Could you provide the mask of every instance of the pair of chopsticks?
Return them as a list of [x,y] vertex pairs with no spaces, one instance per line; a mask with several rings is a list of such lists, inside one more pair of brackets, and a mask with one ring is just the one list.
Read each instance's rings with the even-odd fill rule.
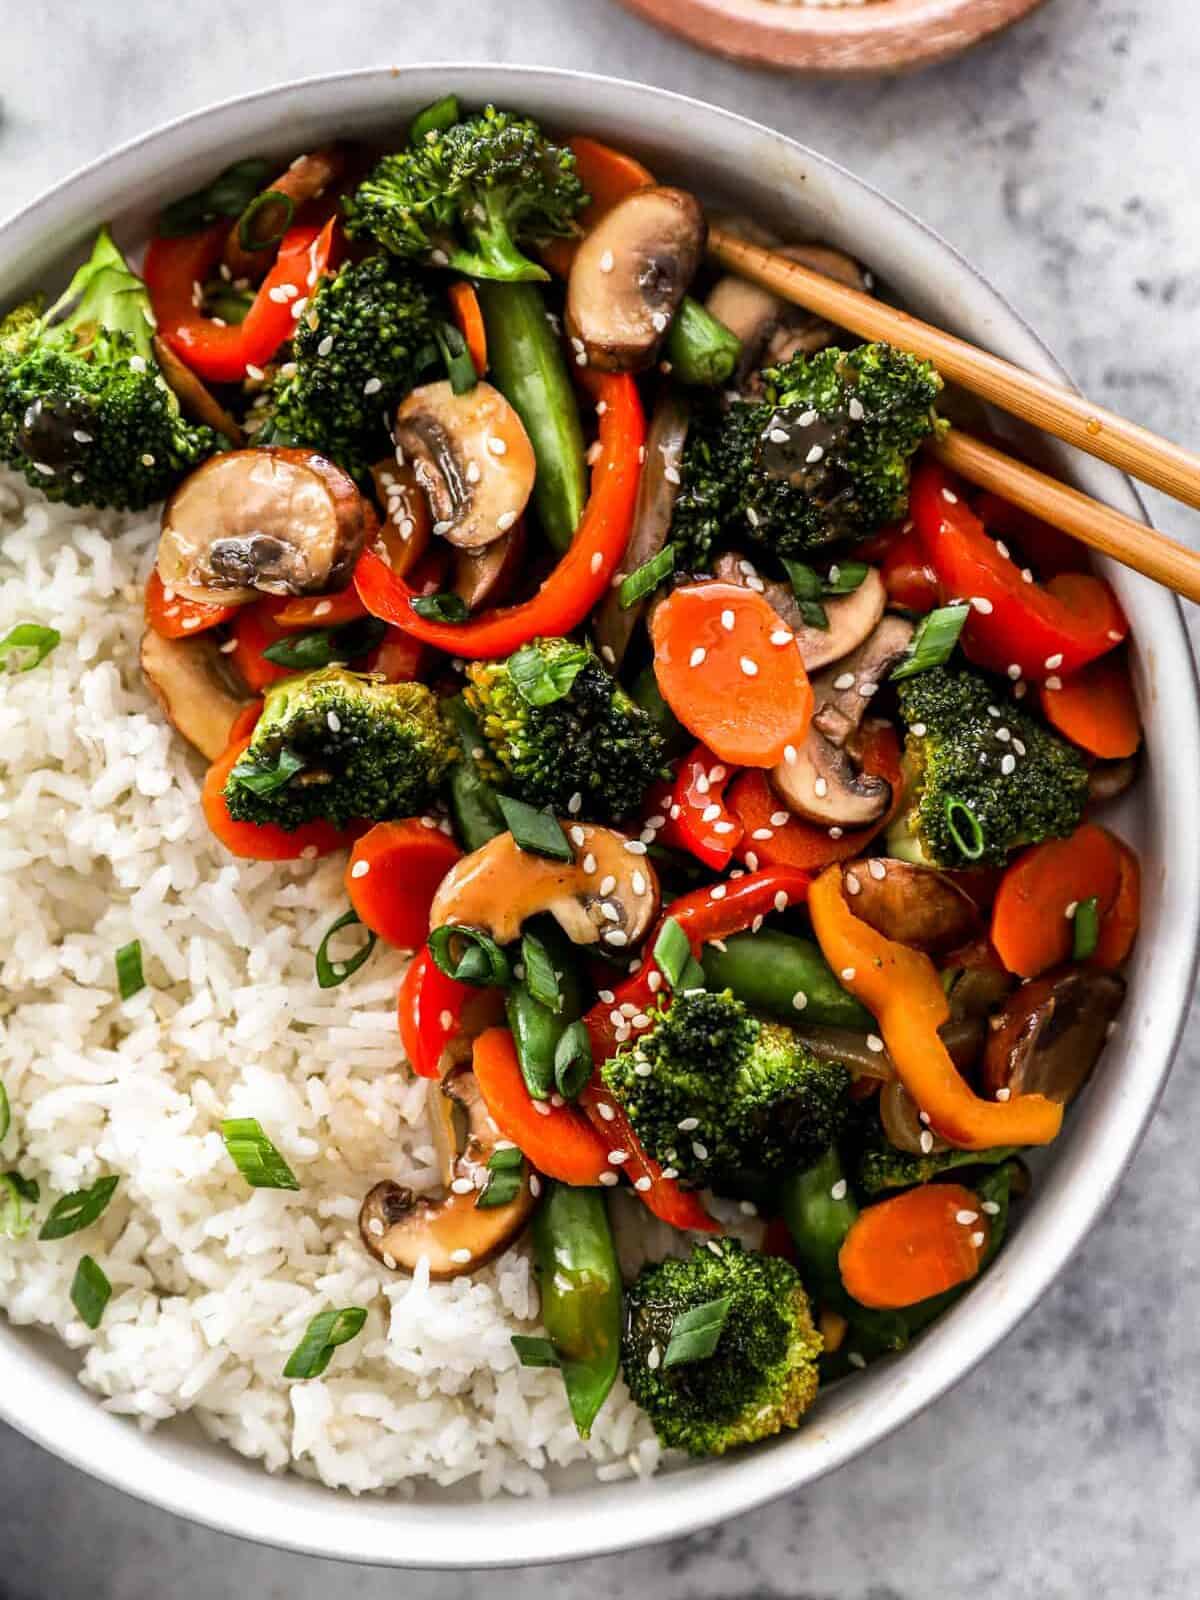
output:
[[[721,265],[865,339],[884,341],[933,362],[944,377],[1000,408],[1121,469],[1191,507],[1200,508],[1200,457],[1086,400],[1069,389],[1032,374],[848,286],[714,225],[709,230],[708,251]],[[1200,553],[1098,502],[959,429],[951,428],[931,450],[945,465],[977,485],[998,494],[1104,554],[1166,586],[1181,596],[1200,604]]]

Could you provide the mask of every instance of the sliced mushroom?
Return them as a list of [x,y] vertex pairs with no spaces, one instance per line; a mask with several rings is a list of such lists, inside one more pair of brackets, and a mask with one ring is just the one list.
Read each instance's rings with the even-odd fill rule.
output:
[[1136,777],[1138,764],[1135,756],[1120,759],[1099,761],[1090,769],[1088,777],[1088,802],[1092,805],[1107,803],[1120,797],[1130,788]]
[[[231,228],[224,246],[223,263],[233,278],[258,282],[266,275],[277,254],[270,244],[279,239],[300,207],[319,196],[340,177],[345,167],[345,154],[341,148],[332,146],[313,153],[298,156],[283,173],[255,198]],[[251,243],[262,242],[259,249],[248,248],[245,239]]]
[[929,953],[954,949],[975,936],[980,918],[974,902],[950,878],[935,870],[884,857],[874,857],[847,862],[844,872],[847,902],[855,915],[889,939]]
[[210,458],[179,485],[164,506],[157,564],[162,582],[187,598],[233,602],[254,598],[255,590],[278,595],[318,594],[346,585],[368,531],[363,500],[352,480],[339,468],[314,452],[299,449],[267,447],[226,452]]
[[635,947],[648,931],[658,910],[659,890],[656,876],[643,851],[630,851],[627,837],[605,827],[568,821],[564,826],[575,848],[575,859],[567,864],[521,850],[507,831],[456,864],[444,878],[431,907],[430,927],[453,924],[486,930],[499,945],[515,942],[525,921],[540,912],[550,912],[574,944],[603,943],[612,951]]
[[725,553],[714,564],[714,574],[719,580],[746,586],[761,583],[764,597],[795,635],[805,667],[811,673],[842,659],[866,640],[883,616],[887,598],[885,586],[877,569],[870,567],[864,580],[853,592],[824,599],[823,606],[829,624],[827,630],[815,627],[806,622],[798,600],[788,584],[759,578],[752,563],[734,553]]
[[533,449],[519,416],[502,394],[489,383],[481,381],[466,393],[456,395],[447,380],[415,388],[398,408],[395,429],[396,442],[412,465],[418,482],[427,495],[434,520],[432,532],[463,548],[477,548],[496,541],[512,527],[524,510],[533,487],[536,469]]
[[[497,1132],[484,1103],[472,1071],[460,1067],[430,1090],[438,1099],[453,1102],[450,1107],[431,1106],[437,1138],[454,1143],[445,1195],[438,1201],[388,1180],[375,1185],[364,1198],[359,1217],[360,1236],[369,1252],[387,1267],[412,1273],[423,1258],[428,1262],[430,1278],[441,1282],[473,1271],[507,1249],[523,1231],[536,1206],[526,1171],[516,1198],[502,1206],[480,1207],[478,1201],[488,1178],[488,1161],[497,1146]],[[459,1151],[453,1115],[456,1106],[466,1118],[465,1139]]]
[[813,680],[814,706],[813,725],[833,743],[841,746],[858,727],[872,697],[907,650],[914,631],[913,622],[896,615],[886,615],[877,625],[862,645]]
[[370,470],[375,492],[384,514],[378,537],[389,565],[398,576],[407,577],[427,550],[431,534],[431,521],[428,505],[411,466],[398,464],[394,458],[389,457],[373,465]]
[[519,522],[498,540],[477,549],[459,549],[455,553],[451,590],[462,598],[470,611],[475,611],[486,602],[496,603],[504,598],[504,592],[512,586],[521,567],[526,547],[523,521]]
[[[742,340],[742,353],[735,381],[739,386],[762,366],[780,364],[797,354],[813,354],[829,345],[837,335],[833,325],[735,274],[721,278],[707,297],[706,308]],[[778,248],[778,253],[860,290],[866,287],[864,275],[856,262],[839,251],[819,245],[797,245]]]
[[[855,1078],[869,1078],[888,1083],[896,1078],[894,1062],[886,1049],[873,1049],[868,1036],[849,1029],[806,1024],[794,1020],[789,1026],[797,1038],[820,1058],[842,1062]],[[953,1018],[939,1030],[950,1055],[960,1069],[968,1067],[976,1060],[983,1041],[983,1028],[978,1018],[967,1020]]]
[[613,207],[581,242],[571,268],[566,299],[566,326],[576,350],[592,365],[604,371],[633,372],[652,365],[672,319],[700,263],[707,234],[703,211],[693,195],[677,188],[654,186],[637,190]]
[[202,380],[178,357],[166,341],[156,334],[152,341],[153,349],[164,377],[179,401],[183,413],[193,420],[213,428],[233,445],[239,448],[244,442],[244,434],[241,426],[209,390]]
[[1083,967],[1068,967],[1045,975],[1018,988],[994,1019],[984,1055],[983,1076],[985,1090],[993,1095],[1004,1089],[1014,1095],[1038,1093],[1065,1105],[1085,1083],[1106,1041],[1109,1027],[1123,1001],[1126,983],[1114,974]]
[[227,749],[234,721],[253,700],[241,686],[214,638],[207,633],[184,639],[167,639],[151,629],[143,635],[140,657],[143,674],[169,722],[211,763]]

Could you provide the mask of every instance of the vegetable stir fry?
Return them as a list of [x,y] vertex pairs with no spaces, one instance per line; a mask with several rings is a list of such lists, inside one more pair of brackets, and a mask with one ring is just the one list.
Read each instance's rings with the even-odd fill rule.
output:
[[[332,905],[313,981],[346,990],[379,941],[412,952],[397,1001],[405,1068],[425,1079],[445,1186],[428,1194],[386,1180],[361,1198],[361,1243],[388,1270],[455,1278],[529,1238],[541,1282],[543,1335],[513,1339],[523,1364],[559,1368],[581,1436],[598,1427],[619,1370],[665,1444],[717,1454],[798,1424],[824,1382],[902,1347],[988,1268],[1029,1180],[1020,1152],[1054,1140],[1118,1013],[1139,916],[1139,863],[1099,810],[1132,780],[1140,734],[1117,598],[1071,546],[997,500],[954,482],[923,447],[939,436],[940,375],[904,350],[856,342],[747,283],[708,275],[701,202],[591,138],[558,138],[515,111],[465,109],[450,95],[417,117],[404,146],[380,152],[331,145],[278,175],[248,159],[165,211],[139,279],[105,231],[59,302],[16,307],[0,324],[0,455],[56,499],[135,508],[167,495],[146,601],[142,667],[172,725],[207,760],[203,816],[234,856],[267,861],[343,855],[347,902]],[[614,1237],[619,1190],[679,1232],[680,1249],[623,1284]],[[254,1185],[296,1185],[265,1129],[227,1124],[230,1154]],[[288,1376],[317,1375],[366,1314],[351,1306],[308,1329]],[[857,262],[800,241],[791,250],[819,270],[865,283]],[[85,1320],[103,1315],[106,1281],[97,1264],[79,1286]],[[117,953],[123,994],[145,985],[138,948]]]

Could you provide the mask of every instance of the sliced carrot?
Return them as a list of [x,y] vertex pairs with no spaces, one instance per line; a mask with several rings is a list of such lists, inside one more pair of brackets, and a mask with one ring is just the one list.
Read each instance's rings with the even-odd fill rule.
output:
[[304,630],[339,626],[367,615],[352,581],[346,588],[329,594],[306,596],[289,599],[273,615],[274,626],[285,631]]
[[1115,900],[1101,919],[1098,943],[1089,963],[1108,971],[1119,968],[1128,957],[1135,941],[1140,921],[1140,864],[1138,856],[1124,841],[1110,835],[1118,853],[1120,865],[1119,884]]
[[788,746],[801,747],[807,734],[813,710],[813,693],[793,635],[761,594],[729,584],[710,582],[684,586],[656,605],[651,623],[655,673],[661,693],[678,720],[726,764],[770,768],[781,761]]
[[455,323],[463,337],[478,377],[483,377],[488,367],[488,353],[485,326],[476,291],[470,283],[460,280],[451,284],[448,294]]
[[416,818],[376,823],[355,843],[345,872],[345,886],[354,910],[366,926],[394,947],[415,950],[423,944],[429,931],[429,910],[439,884],[463,854],[455,842],[439,829]]
[[915,1188],[863,1210],[852,1225],[838,1253],[843,1286],[857,1303],[879,1309],[899,1309],[911,1306],[967,1282],[977,1275],[991,1228],[974,1192],[958,1184],[937,1183]]
[[291,603],[283,597],[263,595],[259,599],[240,609],[233,623],[232,634],[235,646],[231,656],[232,664],[249,689],[260,694],[279,680],[295,675],[296,669],[283,666],[266,659],[263,651],[287,636],[287,630],[278,624],[278,613]]
[[1132,755],[1141,743],[1141,724],[1128,667],[1122,655],[1100,657],[1063,681],[1057,690],[1041,685],[1039,692],[1042,713],[1050,724],[1080,748],[1101,759],[1118,759]]
[[863,730],[860,752],[862,770],[869,775],[885,778],[893,788],[890,808],[873,827],[845,830],[833,838],[827,828],[793,817],[780,824],[776,819],[787,809],[772,789],[764,772],[751,771],[740,774],[728,792],[727,804],[744,829],[738,852],[743,861],[752,856],[758,866],[785,865],[812,871],[862,853],[889,822],[901,804],[903,789],[899,742],[891,724],[871,722]]
[[[567,141],[575,156],[577,176],[590,198],[577,220],[584,232],[588,231],[621,200],[631,193],[655,183],[654,175],[635,158],[591,138],[577,135]],[[567,278],[577,247],[577,239],[553,239],[540,248],[540,256],[548,268],[558,276]]]
[[234,619],[243,608],[239,605],[213,604],[186,599],[173,593],[169,596],[156,567],[148,578],[145,595],[145,617],[148,626],[162,637],[175,639],[189,637]]
[[511,1033],[505,1028],[490,1028],[475,1039],[473,1054],[474,1074],[487,1109],[503,1136],[514,1142],[541,1173],[558,1181],[579,1186],[593,1186],[615,1175],[605,1142],[580,1112],[570,1105],[554,1105],[549,1101],[533,1102],[525,1085]]
[[249,720],[252,715],[256,722],[260,707],[250,707],[235,724],[229,748],[208,769],[202,791],[202,810],[211,831],[232,854],[243,858],[261,860],[287,860],[328,854],[349,844],[352,836],[325,822],[306,823],[291,832],[273,825],[236,821],[230,816],[223,790],[230,773],[249,744],[253,725]]
[[1066,839],[1046,841],[1023,852],[1006,870],[996,895],[992,914],[991,941],[1008,971],[1029,978],[1070,958],[1073,949],[1073,907],[1095,896],[1102,923],[1115,904],[1121,884],[1121,858],[1114,837],[1098,825],[1085,823]]

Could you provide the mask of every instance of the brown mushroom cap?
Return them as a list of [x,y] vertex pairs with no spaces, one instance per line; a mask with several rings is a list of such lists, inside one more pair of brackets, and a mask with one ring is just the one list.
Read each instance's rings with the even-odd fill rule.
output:
[[848,904],[854,914],[888,939],[930,953],[954,949],[970,940],[978,930],[979,916],[974,902],[948,877],[935,870],[882,856],[848,862],[843,871]]
[[1086,1081],[1106,1041],[1108,1028],[1124,1000],[1125,982],[1117,975],[1086,967],[1074,966],[1054,971],[1019,987],[993,1021],[984,1056],[983,1083],[990,1095],[1007,1088],[1014,1095],[1037,1093],[1064,1104],[1071,1100]]
[[497,540],[477,549],[460,549],[455,552],[451,590],[462,598],[469,611],[475,611],[486,602],[497,603],[514,582],[521,567],[526,546],[523,522],[519,522]]
[[567,333],[590,364],[604,371],[633,372],[651,365],[701,260],[707,234],[703,211],[693,195],[677,188],[651,186],[636,191],[614,206],[581,242],[571,268],[566,299]]
[[1097,761],[1088,773],[1088,801],[1090,805],[1108,803],[1120,797],[1130,788],[1136,777],[1138,765],[1137,757],[1131,756],[1118,759]]
[[479,548],[501,538],[523,513],[534,485],[536,466],[532,445],[516,411],[496,388],[482,380],[466,393],[456,395],[448,380],[415,388],[401,404],[396,414],[395,437],[430,502],[434,533],[463,548]]
[[[760,368],[783,363],[796,354],[811,355],[828,346],[837,335],[833,324],[784,300],[760,286],[732,274],[721,278],[707,297],[706,308],[742,340],[742,352],[735,380],[739,384]],[[859,265],[842,252],[820,245],[773,246],[778,253],[861,291],[867,286]]]
[[150,629],[143,635],[140,658],[144,676],[170,723],[209,761],[214,761],[227,749],[233,723],[253,699],[240,684],[215,640],[207,633],[184,639],[167,639]]
[[252,599],[256,591],[280,595],[318,594],[346,585],[365,539],[367,524],[362,498],[352,480],[341,469],[314,452],[299,449],[266,447],[226,452],[212,457],[179,484],[164,507],[156,567],[164,585],[189,598],[230,603]]
[[794,634],[806,670],[812,673],[840,660],[863,644],[883,617],[887,599],[886,590],[878,569],[870,567],[861,584],[849,594],[832,596],[822,601],[829,627],[823,630],[807,623],[794,592],[787,583],[759,578],[752,563],[734,552],[721,554],[714,564],[714,576],[723,581],[749,587],[754,579],[761,584],[764,597]]
[[628,850],[629,839],[609,828],[568,821],[563,825],[575,849],[575,859],[567,864],[521,850],[507,831],[457,863],[441,882],[430,911],[430,928],[451,924],[486,930],[498,944],[515,942],[526,919],[548,911],[575,944],[604,943],[614,950],[634,947],[645,937],[657,913],[660,898],[657,877],[644,852]]
[[[526,1169],[517,1196],[505,1205],[481,1208],[477,1202],[488,1180],[488,1160],[497,1148],[498,1135],[471,1070],[459,1067],[430,1089],[431,1096],[454,1104],[430,1107],[439,1138],[454,1144],[445,1195],[440,1199],[421,1196],[389,1179],[377,1184],[366,1195],[359,1213],[360,1236],[368,1251],[390,1269],[413,1272],[423,1258],[428,1262],[430,1278],[441,1282],[471,1272],[507,1249],[523,1231],[537,1204]],[[456,1106],[466,1119],[465,1139],[459,1151],[453,1118]]]

